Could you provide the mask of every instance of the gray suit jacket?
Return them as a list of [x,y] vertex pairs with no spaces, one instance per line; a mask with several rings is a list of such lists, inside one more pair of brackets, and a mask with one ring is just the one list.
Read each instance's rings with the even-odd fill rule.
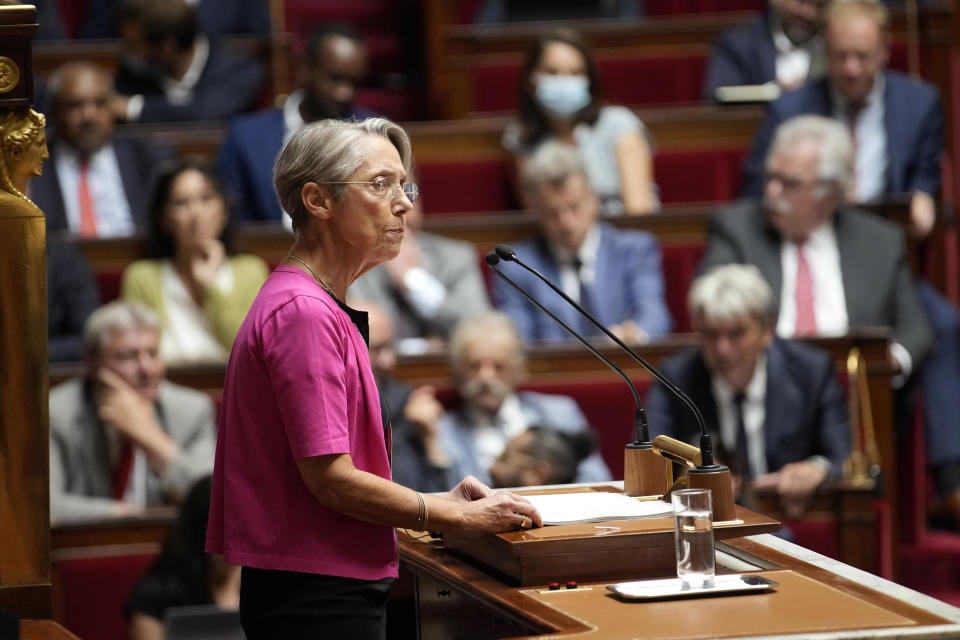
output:
[[[451,468],[447,475],[450,483],[455,484],[467,475],[473,475],[486,484],[491,482],[489,471],[478,463],[471,425],[465,412],[457,409],[445,413],[440,420],[440,439],[452,460]],[[567,432],[579,432],[590,428],[585,417],[574,400],[566,396],[523,391],[516,393],[530,424]],[[611,480],[612,476],[599,451],[595,451],[580,463],[576,477],[576,482],[599,482]]]
[[377,267],[355,281],[348,291],[348,297],[373,302],[383,309],[396,323],[395,331],[397,338],[437,336],[446,338],[452,329],[461,319],[486,311],[489,306],[483,279],[479,269],[477,255],[471,244],[449,239],[425,232],[417,232],[417,239],[420,244],[422,267],[446,287],[446,297],[436,315],[431,318],[420,317],[394,285],[383,266]]
[[[841,207],[834,216],[834,225],[840,258],[840,266],[850,328],[887,325],[893,329],[895,340],[909,351],[915,371],[931,347],[933,336],[925,315],[919,304],[906,262],[904,234],[899,227],[873,214],[850,207]],[[753,264],[761,271],[773,290],[778,309],[782,282],[780,254],[781,237],[768,223],[759,201],[744,200],[717,211],[710,221],[707,248],[697,270],[702,273],[716,266],[731,263]]]
[[[114,430],[102,423],[98,416],[90,388],[85,378],[73,378],[50,391],[50,479],[51,513],[53,519],[87,515],[110,515],[116,502],[112,499],[112,461],[119,453],[119,441]],[[181,452],[168,465],[160,477],[148,471],[147,490],[148,504],[176,503],[198,478],[212,472],[216,438],[215,412],[211,400],[203,393],[164,381],[159,386],[156,412],[159,424],[179,446]]]

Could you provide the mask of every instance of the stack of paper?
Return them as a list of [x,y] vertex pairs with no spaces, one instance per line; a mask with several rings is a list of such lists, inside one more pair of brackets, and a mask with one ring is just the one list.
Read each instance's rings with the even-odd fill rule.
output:
[[638,500],[620,493],[600,492],[579,492],[543,495],[530,495],[524,496],[533,503],[541,515],[544,525],[570,524],[669,516],[673,514],[672,505],[661,500]]

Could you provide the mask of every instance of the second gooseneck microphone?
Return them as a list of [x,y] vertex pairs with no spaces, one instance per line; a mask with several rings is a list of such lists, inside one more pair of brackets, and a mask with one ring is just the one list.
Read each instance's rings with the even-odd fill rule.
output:
[[[623,350],[648,371],[687,406],[694,414],[700,428],[701,469],[715,469],[720,467],[714,462],[712,440],[707,431],[704,419],[700,411],[688,396],[650,364],[610,331],[576,301],[538,271],[518,258],[515,251],[509,245],[499,244],[494,251],[487,254],[486,260],[492,267],[501,260],[516,263],[545,283],[619,346]],[[637,434],[637,444],[646,444],[650,441],[644,412],[643,426],[645,432]],[[510,283],[522,293],[529,300],[533,300],[520,287],[511,281]],[[556,320],[555,316],[535,302],[538,307]],[[497,261],[491,265],[491,254],[495,254]],[[494,269],[501,277],[507,278],[500,270]],[[585,342],[581,337],[577,336],[580,340]]]

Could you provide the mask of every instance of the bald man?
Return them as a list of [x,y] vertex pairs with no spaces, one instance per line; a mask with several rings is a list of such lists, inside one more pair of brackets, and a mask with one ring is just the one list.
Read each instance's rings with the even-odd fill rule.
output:
[[48,159],[42,175],[31,182],[30,195],[46,215],[48,232],[63,231],[83,237],[115,237],[132,235],[146,220],[146,205],[159,167],[174,156],[172,150],[139,140],[114,137],[114,121],[108,106],[114,93],[111,76],[101,67],[91,62],[77,61],[64,64],[51,75],[48,85],[49,100],[48,115],[53,133],[50,138]]

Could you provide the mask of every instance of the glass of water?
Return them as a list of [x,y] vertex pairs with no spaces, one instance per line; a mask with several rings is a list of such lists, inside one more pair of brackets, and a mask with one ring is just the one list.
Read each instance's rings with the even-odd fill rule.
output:
[[671,495],[675,518],[675,540],[678,577],[684,590],[712,587],[714,583],[715,569],[715,556],[713,532],[711,492],[709,489],[684,489],[675,491]]

